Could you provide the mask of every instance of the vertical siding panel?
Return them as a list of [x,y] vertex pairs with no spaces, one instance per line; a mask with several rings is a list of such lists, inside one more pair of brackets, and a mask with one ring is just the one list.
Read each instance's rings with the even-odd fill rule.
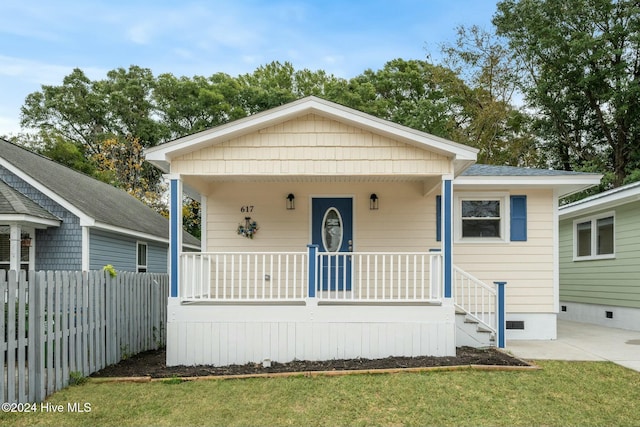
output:
[[96,295],[95,276],[91,274],[87,274],[88,305],[89,321],[89,345],[88,349],[89,353],[89,372],[95,372],[96,368],[96,343],[97,339],[96,316]]
[[76,282],[75,275],[71,275],[69,283],[69,294],[68,298],[69,302],[69,320],[68,329],[69,333],[68,337],[69,343],[69,349],[68,353],[69,361],[69,372],[73,372],[77,371],[76,366],[76,335],[77,327],[76,322],[77,316],[76,293]]
[[83,281],[81,275],[76,274],[74,277],[75,299],[75,371],[81,372],[84,376],[86,374],[84,370],[84,344],[83,335],[84,327],[83,320],[86,313],[83,304]]
[[46,341],[45,345],[46,363],[46,371],[45,376],[47,384],[46,385],[46,391],[45,395],[51,394],[54,390],[54,379],[55,377],[53,369],[53,352],[54,354],[53,345],[54,341],[53,332],[54,315],[53,308],[53,294],[54,272],[47,272],[46,285],[46,304],[45,308],[46,318]]
[[18,347],[18,398],[20,402],[27,402],[27,393],[25,380],[28,375],[26,371],[26,362],[25,355],[27,343],[26,336],[27,331],[25,327],[26,315],[26,309],[28,302],[26,299],[26,291],[27,285],[26,276],[26,272],[21,271],[19,275],[18,292],[18,311],[17,315]]
[[15,376],[16,369],[15,350],[17,345],[15,324],[16,316],[16,300],[18,281],[17,273],[13,270],[8,272],[8,283],[7,306],[6,329],[7,339],[6,343],[7,389],[7,402],[12,402],[16,401],[16,374]]
[[[5,322],[5,317],[3,314],[0,318],[0,337],[2,337],[0,349],[0,366],[5,367],[5,355],[8,349],[8,341],[3,337],[8,336],[5,331],[7,326]],[[0,378],[0,400],[3,402],[9,402],[8,398],[7,387],[6,389],[8,370],[3,369]],[[4,302],[6,297],[8,305],[8,299],[7,295],[8,289],[8,282],[7,271],[4,270],[0,270],[0,296]]]
[[[36,337],[40,335],[40,327],[36,328],[37,323],[36,318],[38,315],[38,304],[36,301],[37,296],[36,275],[35,271],[29,271],[29,275],[27,303],[29,308],[27,324],[28,330],[27,351],[27,369],[30,374],[28,380],[27,389],[28,391],[26,399],[27,402],[36,402],[35,388],[36,388],[35,380],[38,370],[36,359]],[[0,272],[0,295],[4,301],[4,294],[2,285],[3,279],[3,272]],[[1,324],[0,325],[0,337],[4,337]],[[2,388],[0,385],[0,399],[3,399]],[[0,358],[0,366],[5,366],[1,356]],[[0,346],[0,353],[4,353],[1,344]],[[0,344],[3,342],[0,339]]]
[[69,375],[69,336],[70,332],[69,321],[70,314],[69,293],[69,289],[70,285],[69,280],[69,272],[64,272],[62,276],[61,289],[62,300],[61,309],[61,315],[59,319],[62,333],[61,339],[59,341],[62,354],[61,366],[62,370],[62,386],[65,387],[68,385]]
[[62,371],[61,367],[62,351],[62,325],[61,318],[63,314],[61,306],[62,278],[62,274],[58,271],[55,282],[53,283],[54,291],[53,320],[54,324],[54,367],[55,377],[54,390],[60,390],[63,386]]

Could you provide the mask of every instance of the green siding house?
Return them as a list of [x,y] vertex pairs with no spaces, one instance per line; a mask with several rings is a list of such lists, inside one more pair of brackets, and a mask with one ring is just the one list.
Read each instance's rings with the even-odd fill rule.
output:
[[560,208],[559,217],[560,319],[591,323],[625,329],[640,330],[640,181],[592,196]]

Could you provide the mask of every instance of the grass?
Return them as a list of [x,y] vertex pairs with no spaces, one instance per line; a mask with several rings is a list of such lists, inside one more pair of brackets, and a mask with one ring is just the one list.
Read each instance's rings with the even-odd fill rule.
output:
[[171,381],[147,383],[101,383],[91,382],[61,390],[46,400],[50,405],[90,404],[90,413],[62,413],[0,414],[0,425],[14,426],[85,425],[105,426],[172,425],[277,426],[298,425],[318,426],[425,425],[557,426],[638,425],[640,410],[640,373],[606,362],[540,362],[541,371],[445,371],[416,374],[364,375],[333,377],[302,377],[186,382]]

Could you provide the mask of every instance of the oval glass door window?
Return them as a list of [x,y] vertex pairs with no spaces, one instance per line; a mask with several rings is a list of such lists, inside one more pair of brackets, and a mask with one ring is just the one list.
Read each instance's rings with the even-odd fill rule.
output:
[[325,213],[322,223],[322,238],[325,251],[330,252],[338,252],[342,244],[343,234],[342,218],[338,210],[331,206]]

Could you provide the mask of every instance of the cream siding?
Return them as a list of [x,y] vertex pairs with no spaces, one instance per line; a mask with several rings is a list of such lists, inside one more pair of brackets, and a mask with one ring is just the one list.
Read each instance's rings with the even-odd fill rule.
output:
[[435,175],[452,172],[451,163],[447,157],[382,136],[310,114],[303,117],[250,134],[198,150],[173,159],[171,165],[171,173],[205,175],[323,175],[327,174],[348,175]]
[[[436,239],[435,194],[423,196],[421,183],[403,183],[351,184],[219,183],[212,187],[207,197],[208,227],[207,251],[305,251],[310,239],[311,216],[310,212],[311,198],[329,196],[354,197],[354,252],[425,252],[442,246]],[[531,190],[512,193],[527,196],[528,238],[526,242],[485,243],[454,243],[454,264],[483,281],[490,284],[496,281],[507,281],[507,304],[510,313],[553,313],[555,309],[553,246],[553,192],[544,190]],[[253,206],[253,213],[246,214],[258,222],[260,229],[253,240],[236,235],[237,226],[244,221],[245,214],[239,210],[244,206]],[[375,192],[380,199],[379,210],[369,211],[369,195]],[[295,194],[296,210],[287,211],[285,207],[285,196],[290,193]]]
[[513,190],[510,195],[527,195],[527,220],[528,232],[527,241],[484,244],[455,242],[454,247],[454,263],[458,266],[489,285],[495,281],[506,281],[507,306],[510,313],[553,313],[555,309],[553,249],[554,245],[553,232],[554,221],[553,194],[551,190],[531,190],[525,191]]
[[[291,184],[279,183],[220,183],[212,186],[207,198],[207,224],[208,230],[207,251],[229,250],[274,251],[305,251],[310,239],[311,215],[310,210],[312,197],[354,197],[354,251],[424,252],[441,246],[436,240],[435,195],[422,196],[422,183],[386,183],[366,184],[326,183]],[[260,228],[254,239],[248,239],[238,235],[236,231],[239,224],[244,221],[245,213],[241,212],[241,206],[253,206],[253,212],[246,215],[257,221]],[[285,198],[290,192],[295,195],[295,210],[285,210]],[[379,210],[369,210],[370,193],[376,193],[379,198]]]

